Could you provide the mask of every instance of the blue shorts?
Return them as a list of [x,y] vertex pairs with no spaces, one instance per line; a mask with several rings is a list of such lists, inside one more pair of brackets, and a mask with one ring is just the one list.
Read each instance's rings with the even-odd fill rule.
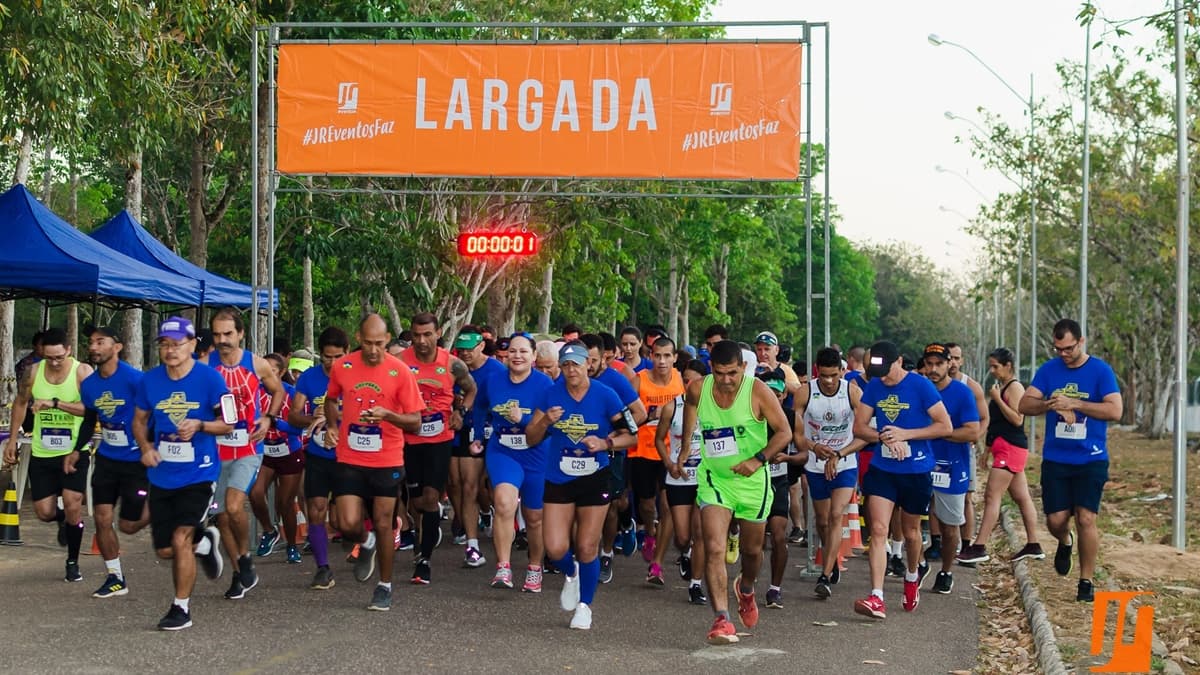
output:
[[245,494],[249,493],[255,482],[263,460],[263,455],[256,454],[242,457],[235,460],[221,462],[221,469],[216,488],[215,500],[217,505],[217,513],[223,513],[225,509],[226,493],[227,489],[234,489]]
[[833,480],[826,479],[825,474],[810,471],[806,471],[810,494],[813,501],[827,500],[831,498],[832,490],[843,488],[853,489],[858,483],[858,469],[845,469],[836,474]]
[[876,467],[866,473],[863,479],[863,493],[869,497],[878,497],[889,500],[909,514],[916,515],[928,515],[933,490],[931,473],[902,474],[890,472]]
[[1043,507],[1044,513],[1072,512],[1077,508],[1085,509],[1098,514],[1104,486],[1108,479],[1109,462],[1106,460],[1075,465],[1043,460],[1041,479]]
[[506,452],[494,449],[485,455],[486,466],[492,485],[509,484],[517,487],[521,500],[521,506],[530,509],[543,509],[545,481],[544,471],[533,471]]

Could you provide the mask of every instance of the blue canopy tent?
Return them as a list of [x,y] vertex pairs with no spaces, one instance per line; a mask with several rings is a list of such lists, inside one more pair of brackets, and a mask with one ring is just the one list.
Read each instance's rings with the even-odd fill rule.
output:
[[81,232],[60,218],[41,203],[22,185],[18,184],[0,195],[0,234],[5,244],[0,247],[0,299],[59,299],[67,302],[92,301],[112,307],[148,306],[158,303],[179,306],[199,306],[203,298],[203,287],[200,281],[147,265],[111,249]]
[[[208,271],[179,256],[152,235],[126,211],[122,211],[91,233],[91,237],[103,244],[129,257],[156,268],[191,278],[201,282],[203,298],[202,304],[206,306],[231,306],[243,309],[251,307],[251,287]],[[261,310],[278,309],[278,298],[277,294],[269,294],[265,289],[258,292],[258,306]],[[274,295],[274,303],[269,302]]]

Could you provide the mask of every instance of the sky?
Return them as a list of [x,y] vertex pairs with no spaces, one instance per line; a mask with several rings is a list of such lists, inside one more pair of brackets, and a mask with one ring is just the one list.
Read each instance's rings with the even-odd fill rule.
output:
[[[1068,59],[1082,63],[1087,45],[1084,28],[1075,20],[1082,3],[1077,0],[1011,0],[1004,2],[925,0],[918,2],[864,2],[785,0],[720,0],[711,14],[714,21],[795,20],[829,23],[830,153],[830,195],[842,217],[837,231],[856,243],[896,240],[913,243],[948,274],[967,274],[980,243],[962,230],[981,205],[992,202],[999,193],[1015,189],[1008,180],[972,157],[966,139],[973,130],[968,121],[946,119],[946,111],[982,124],[981,107],[1001,116],[1014,128],[1028,126],[1027,104],[962,50],[948,45],[932,46],[927,38],[931,33],[969,48],[1027,100],[1032,73],[1035,97],[1059,104],[1065,100],[1054,65]],[[824,141],[824,44],[821,32],[813,30],[813,129],[815,142]],[[1099,0],[1096,4],[1103,16],[1116,21],[1160,11],[1166,6],[1157,0]],[[1133,34],[1126,38],[1104,37],[1128,47],[1153,44],[1156,35],[1139,21],[1126,27]],[[799,34],[797,29],[728,28],[728,37],[782,37]],[[1103,48],[1092,54],[1093,71],[1106,60]],[[1093,25],[1093,43],[1104,29]],[[824,178],[819,176],[813,190],[822,190]]]

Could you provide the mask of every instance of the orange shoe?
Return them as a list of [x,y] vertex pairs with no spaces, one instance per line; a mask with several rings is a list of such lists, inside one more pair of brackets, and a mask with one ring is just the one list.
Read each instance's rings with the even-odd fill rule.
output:
[[756,626],[759,616],[759,612],[756,600],[753,591],[748,594],[741,593],[740,573],[733,583],[738,603],[738,612],[741,622],[747,629],[751,629]]
[[707,637],[708,644],[718,645],[722,645],[735,643],[739,641],[735,628],[731,622],[723,616],[718,615],[715,619]]
[[351,563],[356,562],[359,556],[360,550],[360,544],[355,544],[353,548],[346,558],[346,561]]

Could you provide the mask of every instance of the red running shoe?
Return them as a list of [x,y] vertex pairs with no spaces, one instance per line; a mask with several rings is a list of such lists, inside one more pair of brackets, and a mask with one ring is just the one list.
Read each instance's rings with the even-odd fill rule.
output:
[[717,616],[707,636],[707,640],[709,644],[718,645],[722,645],[735,643],[739,641],[735,628],[731,622],[723,616]]
[[857,614],[879,619],[886,619],[886,607],[884,601],[881,597],[872,594],[866,598],[855,601],[854,610]]
[[904,596],[902,605],[904,610],[908,612],[915,611],[919,603],[919,581],[905,581],[904,586]]

